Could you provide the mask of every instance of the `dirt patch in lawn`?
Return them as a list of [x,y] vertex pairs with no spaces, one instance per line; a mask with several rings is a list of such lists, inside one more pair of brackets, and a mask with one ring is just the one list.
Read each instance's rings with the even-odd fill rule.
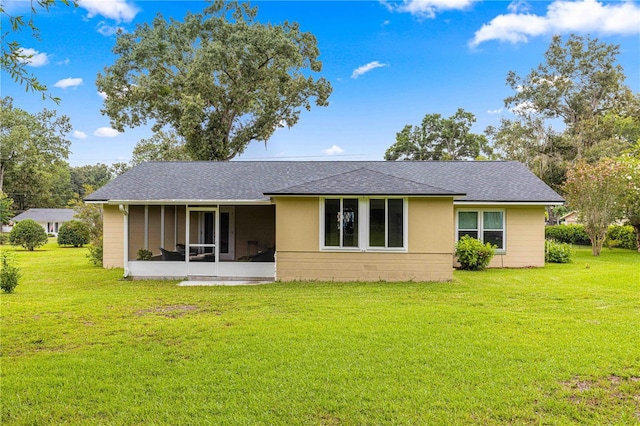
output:
[[636,421],[640,421],[640,376],[630,375],[631,376],[612,375],[596,378],[579,378],[577,377],[565,382],[561,382],[563,393],[567,400],[584,410],[595,413],[599,412],[607,407],[617,407],[621,414],[625,413],[629,416],[632,416]]
[[150,314],[154,314],[172,318],[180,317],[186,315],[187,313],[195,311],[199,309],[199,306],[195,305],[165,305],[136,311],[136,315],[141,316]]

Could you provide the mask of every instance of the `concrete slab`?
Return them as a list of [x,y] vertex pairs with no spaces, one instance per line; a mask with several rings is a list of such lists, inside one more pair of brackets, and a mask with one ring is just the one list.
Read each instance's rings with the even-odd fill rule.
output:
[[237,286],[260,285],[274,283],[274,281],[239,280],[217,280],[213,281],[205,280],[187,280],[179,283],[178,282],[178,286]]

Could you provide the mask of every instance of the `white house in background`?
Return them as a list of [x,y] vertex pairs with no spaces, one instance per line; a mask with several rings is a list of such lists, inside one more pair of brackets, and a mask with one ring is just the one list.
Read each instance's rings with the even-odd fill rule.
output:
[[32,208],[12,218],[12,223],[17,223],[23,220],[32,219],[41,225],[48,234],[53,234],[57,236],[60,227],[65,222],[73,220],[76,213],[73,209],[40,208]]
[[569,225],[574,225],[579,223],[578,218],[578,212],[574,210],[566,214],[559,218],[559,222],[560,224]]

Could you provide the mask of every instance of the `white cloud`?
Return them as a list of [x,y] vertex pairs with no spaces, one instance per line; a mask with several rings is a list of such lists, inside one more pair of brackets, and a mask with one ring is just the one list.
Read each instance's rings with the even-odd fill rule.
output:
[[487,112],[488,114],[493,115],[497,115],[502,113],[503,112],[503,108],[497,108],[499,109],[489,110]]
[[56,62],[57,65],[68,65],[70,63],[70,59],[68,58],[65,59],[61,61]]
[[595,0],[581,0],[577,1],[557,0],[549,4],[546,15],[540,16],[528,13],[515,12],[519,7],[510,5],[511,13],[497,16],[488,23],[483,25],[475,34],[469,44],[472,48],[486,41],[495,40],[512,43],[527,42],[529,38],[546,34],[589,33],[612,34],[640,34],[640,6],[630,1],[615,3],[602,3]]
[[351,76],[351,78],[355,79],[364,74],[376,68],[385,67],[389,65],[387,64],[381,63],[378,61],[374,61],[359,67],[354,70]]
[[87,18],[92,18],[96,16],[102,16],[105,18],[112,19],[118,23],[123,22],[131,22],[140,10],[133,4],[124,0],[111,0],[107,1],[101,0],[78,0],[77,4],[88,11]]
[[477,0],[403,0],[399,3],[383,1],[382,2],[388,9],[392,11],[409,13],[420,18],[427,18],[431,19],[435,17],[436,13],[448,10],[464,10]]
[[80,85],[84,82],[82,78],[67,78],[57,81],[54,85],[54,87],[62,88],[65,89],[69,87],[75,87]]
[[87,134],[86,133],[81,131],[75,130],[73,133],[73,137],[79,139],[85,139],[87,138]]
[[107,98],[107,94],[105,92],[99,91],[97,92],[100,97],[104,100],[108,99]]
[[20,56],[19,61],[29,66],[36,67],[40,67],[49,64],[49,56],[45,53],[36,51],[35,49],[29,48],[19,48],[18,52]]
[[125,31],[123,27],[109,25],[103,21],[98,24],[98,33],[99,33],[104,36],[111,36],[117,33],[118,30],[122,30],[124,33]]
[[334,144],[329,148],[322,151],[325,155],[331,155],[340,154],[344,152],[344,150],[340,147],[339,146]]
[[101,137],[108,137],[110,138],[118,136],[120,133],[116,130],[112,128],[108,127],[101,127],[96,130],[92,133],[96,136]]

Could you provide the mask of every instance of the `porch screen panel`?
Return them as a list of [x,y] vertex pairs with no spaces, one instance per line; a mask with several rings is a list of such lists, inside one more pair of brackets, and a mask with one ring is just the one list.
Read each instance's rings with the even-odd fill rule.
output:
[[144,206],[129,206],[128,222],[129,226],[128,232],[129,240],[129,260],[136,260],[137,254],[139,250],[144,248],[144,232],[145,228],[144,215]]
[[160,255],[160,247],[163,247],[163,243],[161,240],[161,206],[149,206],[148,211],[148,249],[153,252],[154,255]]

